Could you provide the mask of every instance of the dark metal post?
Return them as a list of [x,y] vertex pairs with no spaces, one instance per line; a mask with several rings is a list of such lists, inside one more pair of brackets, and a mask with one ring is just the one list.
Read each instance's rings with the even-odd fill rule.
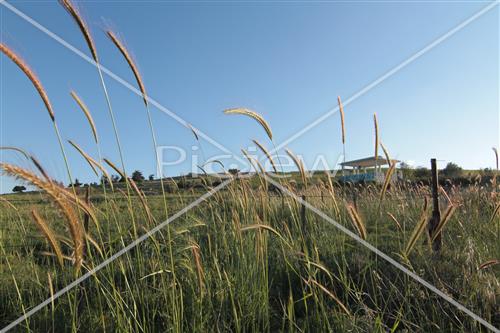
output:
[[[435,158],[431,158],[431,173],[432,177],[431,186],[433,203],[433,207],[432,216],[429,222],[428,227],[429,234],[431,238],[434,236],[434,232],[438,225],[441,219],[439,205],[438,180],[438,172]],[[441,234],[439,234],[436,238],[432,244],[433,251],[440,251],[442,243]]]

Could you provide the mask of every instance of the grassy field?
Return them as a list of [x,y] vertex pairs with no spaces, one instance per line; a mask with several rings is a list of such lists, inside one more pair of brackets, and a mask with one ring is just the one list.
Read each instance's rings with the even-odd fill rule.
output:
[[[481,326],[450,304],[370,252],[311,211],[305,211],[305,221],[301,205],[294,199],[266,191],[258,186],[257,177],[237,180],[116,261],[27,320],[18,330],[47,331],[239,331],[413,331],[429,332],[456,331],[470,332],[482,330]],[[353,191],[357,193],[355,210],[366,230],[368,241],[494,325],[500,325],[498,265],[479,269],[483,263],[499,257],[498,219],[492,220],[495,199],[491,189],[474,186],[447,189],[452,204],[443,199],[442,206],[453,205],[456,209],[443,230],[443,250],[439,253],[432,253],[425,231],[408,254],[404,254],[411,235],[423,214],[424,197],[430,193],[427,187],[391,187],[380,207],[379,188],[372,186],[356,188],[329,187],[328,181],[317,178],[314,185],[292,189],[299,194],[305,194],[308,201],[351,230],[359,232],[346,209],[352,205]],[[62,216],[46,196],[39,193],[7,196],[2,201],[0,289],[0,324],[4,326],[76,278],[73,243]],[[147,201],[154,219],[150,220],[138,198],[117,193],[104,198],[99,190],[91,196],[99,224],[90,223],[88,232],[96,244],[86,243],[82,272],[92,268],[162,220],[162,196],[149,196]],[[35,208],[49,224],[60,243],[65,259],[61,268],[50,245],[38,230],[29,214]],[[197,193],[181,191],[168,197],[171,215],[196,198]]]

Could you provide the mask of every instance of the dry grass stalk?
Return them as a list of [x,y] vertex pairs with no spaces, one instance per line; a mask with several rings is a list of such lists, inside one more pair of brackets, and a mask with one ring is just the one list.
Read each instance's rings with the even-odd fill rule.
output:
[[395,169],[396,163],[391,163],[389,168],[386,173],[384,182],[381,190],[379,199],[380,199],[379,205],[381,204],[384,198],[386,192],[391,180],[392,175]]
[[255,158],[254,157],[249,155],[247,151],[243,149],[241,149],[242,152],[247,159],[255,170],[257,172],[259,172],[259,170],[261,174],[266,174],[266,171],[262,164]]
[[[247,159],[255,170],[256,172],[260,171],[261,174],[265,176],[266,172],[264,168],[260,162],[253,157],[248,154],[244,149],[241,149],[242,152]],[[263,189],[267,189],[267,181],[265,177],[259,175],[259,178],[261,182]]]
[[47,181],[51,181],[51,179],[48,175],[48,174],[42,166],[41,164],[35,157],[24,150],[20,148],[16,147],[8,146],[2,146],[1,145],[0,150],[10,150],[18,152],[22,154],[25,158],[33,163],[33,164],[44,177]]
[[[129,183],[131,187],[139,198],[144,209],[147,215],[150,222],[154,222],[154,218],[150,210],[148,205],[144,194],[142,193],[133,179],[127,177],[125,173],[119,169],[116,165],[109,160],[105,158],[103,160],[120,175],[123,179]],[[126,194],[123,195],[127,196]]]
[[497,214],[500,209],[500,201],[496,206],[489,221],[490,225],[493,222]]
[[86,233],[85,232],[85,237],[94,248],[98,251],[102,258],[104,255],[104,254],[102,250],[97,241],[93,238],[92,238],[90,234]]
[[272,131],[269,125],[261,115],[251,110],[244,108],[235,108],[231,109],[228,109],[223,112],[226,114],[234,114],[245,115],[252,118],[257,121],[266,132],[270,140],[272,140],[273,134],[272,136]]
[[277,172],[277,168],[271,155],[267,149],[261,144],[256,140],[252,140],[257,147],[262,151],[270,162],[273,169],[275,173]]
[[132,71],[135,77],[140,90],[143,96],[143,101],[147,107],[148,103],[145,87],[141,76],[137,67],[130,54],[123,44],[111,30],[107,30],[107,35],[119,50],[124,57]]
[[345,119],[343,105],[340,96],[338,96],[338,102],[341,119],[341,123],[342,139],[342,143],[345,144]]
[[9,207],[15,210],[15,211],[19,211],[17,207],[16,207],[9,201],[1,196],[0,197],[0,202],[3,202],[4,203]]
[[450,204],[436,227],[432,236],[431,241],[432,242],[441,234],[443,229],[450,219],[454,212],[456,208],[457,207],[451,204]]
[[325,287],[315,280],[313,279],[309,279],[309,282],[313,284],[323,291],[324,292],[336,302],[340,307],[348,316],[352,317],[351,313],[350,312],[344,304],[330,291]]
[[199,137],[197,133],[194,128],[193,128],[191,124],[188,124],[188,126],[193,134],[196,140],[199,141]]
[[425,229],[426,225],[427,227],[428,220],[427,218],[429,206],[428,208],[427,196],[425,199],[424,206],[422,213],[420,217],[419,221],[415,227],[409,240],[404,252],[404,256],[407,257],[415,245],[417,241]]
[[98,176],[98,174],[97,170],[94,165],[94,164],[92,163],[96,161],[94,160],[80,148],[77,144],[70,140],[68,140],[68,143],[74,147],[87,162],[96,176]]
[[52,278],[49,272],[47,272],[47,276],[48,280],[49,290],[51,298],[51,302],[52,312],[54,309],[54,289],[53,285]]
[[127,180],[128,177],[127,177],[125,173],[112,162],[109,160],[105,158],[103,158],[103,161],[107,164],[114,170],[123,178],[121,179]]
[[329,172],[327,171],[325,171],[326,176],[328,185],[328,189],[331,197],[333,201],[334,209],[337,216],[339,216],[340,211],[337,203],[334,186],[333,185],[332,178]]
[[43,218],[39,214],[34,208],[31,212],[34,222],[45,237],[55,254],[59,264],[63,267],[63,255],[61,249],[54,233]]
[[384,143],[380,142],[380,145],[383,151],[386,158],[387,164],[390,165],[392,164],[392,162],[389,154],[387,149],[386,148],[383,144]]
[[492,259],[485,262],[478,267],[478,270],[482,270],[495,265],[500,264],[500,260],[496,259]]
[[492,181],[493,188],[494,188],[496,192],[497,188],[497,175],[499,167],[499,161],[498,152],[496,148],[494,147],[492,147],[492,151],[493,150],[495,154],[496,166],[496,171],[494,174]]
[[399,230],[402,231],[401,225],[400,224],[393,214],[392,214],[389,212],[387,212],[387,214],[391,219],[392,220],[395,222]]
[[31,154],[30,159],[35,166],[42,175],[47,181],[51,182],[52,180],[48,174],[42,166],[40,162],[32,155]]
[[32,159],[31,158],[31,155],[25,150],[24,149],[12,146],[0,146],[0,150],[9,150],[17,152],[21,154],[28,160]]
[[52,107],[47,94],[39,79],[26,63],[12,50],[4,44],[0,42],[0,51],[2,52],[16,64],[25,74],[32,83],[42,99],[45,105],[51,119],[53,122],[55,119],[55,115],[53,111]]
[[293,161],[300,173],[304,186],[307,186],[307,178],[304,166],[302,162],[292,151],[287,148],[285,150],[286,152]]
[[66,200],[58,198],[53,198],[60,209],[66,217],[68,226],[73,244],[74,258],[74,266],[77,272],[79,271],[83,262],[84,242],[84,232],[81,224],[76,213]]
[[128,181],[136,194],[139,198],[148,218],[149,222],[153,223],[155,220],[151,212],[148,203],[147,205],[146,197],[143,192],[139,189],[136,183],[133,179],[129,178]]
[[97,173],[94,167],[94,166],[98,168],[104,175],[108,181],[112,189],[113,189],[113,182],[110,175],[109,174],[105,168],[98,162],[90,156],[80,147],[77,144],[70,140],[67,141],[82,155],[82,156],[89,164],[93,170],[96,174],[97,176]]
[[377,117],[376,113],[374,113],[373,118],[374,122],[375,138],[375,149],[374,154],[376,162],[378,158],[379,137],[379,129],[378,124]]
[[197,274],[200,291],[200,294],[203,295],[204,291],[204,272],[201,259],[201,253],[199,245],[193,242],[193,244],[191,247],[192,253],[195,263]]
[[256,224],[248,225],[239,229],[241,231],[254,230],[258,230],[263,229],[268,231],[274,234],[275,235],[289,247],[291,248],[292,247],[280,233],[275,229],[267,225],[258,223]]
[[96,127],[94,121],[88,108],[85,104],[80,98],[74,91],[69,92],[73,98],[79,106],[82,111],[87,119],[93,133],[94,138],[96,143],[98,143],[99,142]]
[[492,151],[493,150],[495,154],[496,165],[496,169],[498,172],[499,166],[499,161],[498,152],[496,148],[494,147],[492,147]]
[[51,180],[47,181],[42,179],[32,172],[14,165],[5,163],[0,163],[0,169],[3,169],[6,175],[21,179],[40,189],[44,190],[56,202],[62,201],[74,204],[81,208],[85,213],[89,214],[94,223],[98,224],[98,221],[92,208],[77,197],[72,193],[71,193]]
[[364,240],[366,240],[367,236],[367,231],[365,226],[361,218],[353,205],[347,205],[347,210],[353,225],[357,231],[359,236]]
[[99,62],[95,46],[92,37],[88,28],[86,24],[75,5],[69,0],[59,0],[60,3],[71,16],[75,22],[78,26],[85,39],[94,60],[97,64]]
[[453,203],[451,199],[447,193],[442,186],[439,186],[439,190],[443,195],[446,199],[449,205],[452,205]]

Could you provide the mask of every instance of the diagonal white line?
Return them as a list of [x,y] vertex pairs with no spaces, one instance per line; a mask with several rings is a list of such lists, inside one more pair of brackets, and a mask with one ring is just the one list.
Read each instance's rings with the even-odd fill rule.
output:
[[[353,102],[367,93],[389,78],[403,69],[451,37],[476,20],[488,12],[500,3],[500,0],[494,0],[486,6],[467,19],[436,39],[432,42],[390,70],[378,78],[367,85],[359,91],[344,101],[342,105],[346,106]],[[294,134],[270,151],[271,155],[272,154],[284,147],[321,123],[328,118],[335,114],[340,108],[337,106],[321,116]]]
[[395,260],[366,241],[361,238],[357,235],[334,220],[326,214],[281,185],[280,183],[276,182],[266,175],[262,175],[271,183],[282,191],[296,200],[321,217],[341,231],[343,232],[368,249],[400,270],[430,290],[450,303],[463,312],[495,333],[500,333],[500,330],[496,328],[490,323],[465,307],[465,306],[458,302],[448,295],[443,292],[439,289],[416,274],[405,267]]
[[4,333],[10,330],[40,310],[78,285],[129,251],[175,220],[213,195],[220,190],[228,185],[233,180],[231,179],[222,183],[201,196],[163,222],[152,229],[125,247],[108,258],[91,270],[72,282],[62,289],[56,292],[52,297],[48,298],[0,330],[0,333]]
[[[63,39],[58,35],[51,31],[35,20],[21,11],[11,4],[4,0],[0,0],[0,4],[7,8],[15,14],[29,23],[39,30],[46,34],[54,40],[74,53],[95,67],[100,66],[103,72],[113,79],[127,88],[142,98],[142,92],[125,80],[101,64],[98,65],[95,61],[77,48]],[[168,109],[152,98],[148,96],[146,97],[149,103],[150,103],[188,129],[191,124],[172,111]],[[233,155],[231,151],[199,129],[193,126],[199,136],[203,138],[216,147],[226,153]]]

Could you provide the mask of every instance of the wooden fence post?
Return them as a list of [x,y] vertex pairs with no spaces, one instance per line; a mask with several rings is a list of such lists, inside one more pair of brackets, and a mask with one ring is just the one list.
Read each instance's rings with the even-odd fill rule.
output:
[[[432,216],[428,224],[428,228],[429,236],[432,238],[437,227],[441,219],[439,204],[438,181],[438,172],[435,158],[431,158],[431,171],[432,179],[431,183],[432,197],[433,208],[432,212]],[[440,233],[436,238],[432,244],[432,249],[436,252],[440,250],[442,245],[442,239]]]

